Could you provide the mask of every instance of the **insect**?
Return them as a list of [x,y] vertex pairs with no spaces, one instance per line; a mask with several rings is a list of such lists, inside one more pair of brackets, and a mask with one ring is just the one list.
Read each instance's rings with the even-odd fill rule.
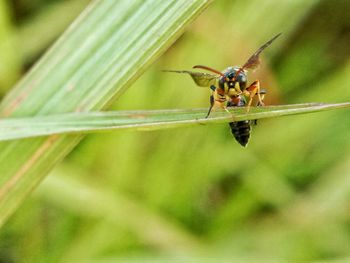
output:
[[[201,87],[208,87],[211,89],[212,93],[210,97],[210,106],[207,114],[205,118],[208,118],[212,110],[216,108],[221,108],[229,112],[226,108],[231,106],[242,107],[246,107],[247,112],[249,112],[253,99],[257,94],[258,98],[257,106],[263,106],[264,104],[263,100],[266,93],[265,89],[261,89],[259,80],[256,80],[247,87],[247,70],[257,68],[260,64],[260,53],[282,34],[279,33],[260,47],[246,62],[243,66],[231,66],[227,68],[222,72],[206,66],[201,65],[197,65],[192,68],[207,70],[212,73],[206,73],[183,70],[164,70],[167,72],[184,73],[189,74],[197,85]],[[251,124],[256,124],[256,121],[251,121],[246,120],[229,123],[233,135],[239,144],[245,147],[249,140],[251,128]]]

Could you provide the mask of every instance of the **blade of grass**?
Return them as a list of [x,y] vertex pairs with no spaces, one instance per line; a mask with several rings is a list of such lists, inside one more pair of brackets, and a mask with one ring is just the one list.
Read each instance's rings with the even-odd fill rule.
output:
[[[0,106],[0,116],[5,117],[18,117],[64,113],[75,111],[86,111],[107,108],[112,101],[120,96],[147,67],[179,37],[185,27],[209,4],[210,0],[178,1],[145,1],[137,0],[107,1],[94,1],[82,14],[30,72],[2,102]],[[3,143],[0,146],[0,223],[0,227],[9,216],[44,177],[56,163],[60,161],[81,139],[82,135],[68,136],[55,136]]]
[[[25,62],[30,61],[37,56],[46,48],[62,33],[69,24],[80,12],[87,4],[90,0],[73,0],[71,1],[55,2],[51,4],[41,12],[18,28],[16,34],[15,39],[22,57]],[[40,35],[40,41],[36,38],[31,37],[34,35]],[[55,16],[55,20],[51,18]]]
[[75,113],[28,118],[19,118],[7,119],[0,121],[0,140],[6,140],[21,139],[39,136],[72,133],[87,133],[109,131],[121,129],[138,130],[151,130],[172,128],[202,124],[230,122],[233,121],[250,120],[316,112],[345,108],[350,108],[350,102],[348,103],[326,104],[311,103],[290,105],[268,106],[255,108],[253,107],[249,113],[245,113],[245,108],[236,108],[232,110],[233,116],[231,116],[225,112],[219,112],[213,113],[211,118],[204,118],[208,109],[174,110],[156,110],[134,111],[94,112]]
[[11,23],[10,18],[10,9],[9,9],[6,1],[0,1],[0,95],[3,96],[8,89],[15,81],[18,77],[20,73],[20,57],[17,50],[18,50],[13,39],[14,32],[14,28]]

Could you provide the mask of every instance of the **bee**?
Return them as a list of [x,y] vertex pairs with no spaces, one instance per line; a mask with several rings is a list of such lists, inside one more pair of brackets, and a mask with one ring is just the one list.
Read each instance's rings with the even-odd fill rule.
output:
[[[205,118],[208,118],[212,110],[216,108],[222,108],[231,114],[227,109],[227,107],[246,107],[246,111],[249,112],[254,97],[258,95],[258,102],[256,106],[264,106],[263,100],[266,93],[265,89],[261,89],[259,80],[256,80],[247,87],[247,70],[256,69],[260,64],[260,53],[270,45],[275,40],[282,34],[279,33],[260,47],[246,62],[243,66],[231,66],[227,68],[222,72],[206,66],[201,65],[197,65],[192,68],[207,70],[211,72],[211,74],[184,70],[164,70],[167,72],[184,73],[189,74],[197,85],[201,87],[208,87],[211,89],[210,106],[207,114]],[[256,121],[250,121],[246,120],[229,123],[232,134],[238,143],[244,147],[246,146],[249,140],[251,129],[251,124],[256,124]]]

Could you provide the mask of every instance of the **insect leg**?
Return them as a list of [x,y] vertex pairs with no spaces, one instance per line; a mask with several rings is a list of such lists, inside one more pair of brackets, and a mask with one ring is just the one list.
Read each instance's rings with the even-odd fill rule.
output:
[[226,96],[223,90],[219,89],[216,89],[216,87],[212,85],[210,88],[212,90],[212,94],[210,97],[210,104],[211,104],[207,115],[206,117],[207,119],[213,109],[220,108],[224,109],[227,112],[231,114],[226,107],[225,102],[226,104]]
[[214,97],[212,94],[210,97],[210,107],[207,114],[205,118],[208,118],[214,105]]
[[[258,101],[257,105],[256,105],[257,107],[262,106],[264,106],[265,105],[263,101],[264,101],[265,94],[268,92],[264,89],[260,89],[261,101],[263,102],[262,104]],[[251,124],[257,125],[257,121],[256,119],[251,121],[253,123]]]
[[256,80],[247,88],[246,89],[246,95],[250,96],[249,97],[249,100],[247,104],[247,112],[249,112],[252,101],[254,96],[257,94],[258,96],[259,101],[260,105],[264,105],[264,104],[261,97],[260,92],[260,82],[257,80]]
[[260,89],[260,92],[257,94],[260,94],[261,99],[261,103],[260,101],[258,101],[257,106],[263,106],[265,105],[264,100],[265,96],[267,92],[265,89]]

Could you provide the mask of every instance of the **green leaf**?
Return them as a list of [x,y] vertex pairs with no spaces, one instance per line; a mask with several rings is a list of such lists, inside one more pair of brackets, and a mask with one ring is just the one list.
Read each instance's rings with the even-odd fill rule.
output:
[[[54,114],[105,109],[129,87],[142,72],[180,36],[186,26],[209,4],[210,0],[188,0],[156,1],[132,0],[106,1],[93,1],[88,7],[38,63],[1,103],[0,108],[0,116],[7,117],[41,116]],[[0,150],[0,226],[9,217],[50,170],[57,163],[65,157],[81,139],[82,135],[54,136],[1,143]]]
[[[37,14],[18,27],[15,38],[18,42],[18,48],[21,54],[22,59],[26,62],[30,61],[36,57],[56,39],[83,9],[89,1],[87,0],[73,0],[69,1],[57,1],[50,3]],[[37,38],[33,38],[33,35],[40,35],[40,42]],[[51,18],[55,16],[55,20]]]
[[86,133],[108,131],[121,129],[138,130],[150,130],[180,127],[186,126],[228,122],[246,120],[251,120],[298,114],[317,112],[335,109],[350,108],[350,102],[348,103],[326,104],[317,103],[256,107],[252,107],[249,113],[245,112],[245,108],[235,108],[230,111],[234,114],[231,116],[225,112],[214,112],[210,118],[204,118],[208,109],[174,110],[157,110],[135,111],[94,112],[75,113],[28,118],[19,118],[7,119],[0,121],[0,140],[6,140],[21,139],[39,136],[72,133]]
[[0,95],[3,96],[5,92],[15,81],[18,77],[20,73],[20,56],[18,50],[18,48],[13,40],[14,32],[14,27],[11,22],[10,15],[10,9],[7,1],[0,1]]

